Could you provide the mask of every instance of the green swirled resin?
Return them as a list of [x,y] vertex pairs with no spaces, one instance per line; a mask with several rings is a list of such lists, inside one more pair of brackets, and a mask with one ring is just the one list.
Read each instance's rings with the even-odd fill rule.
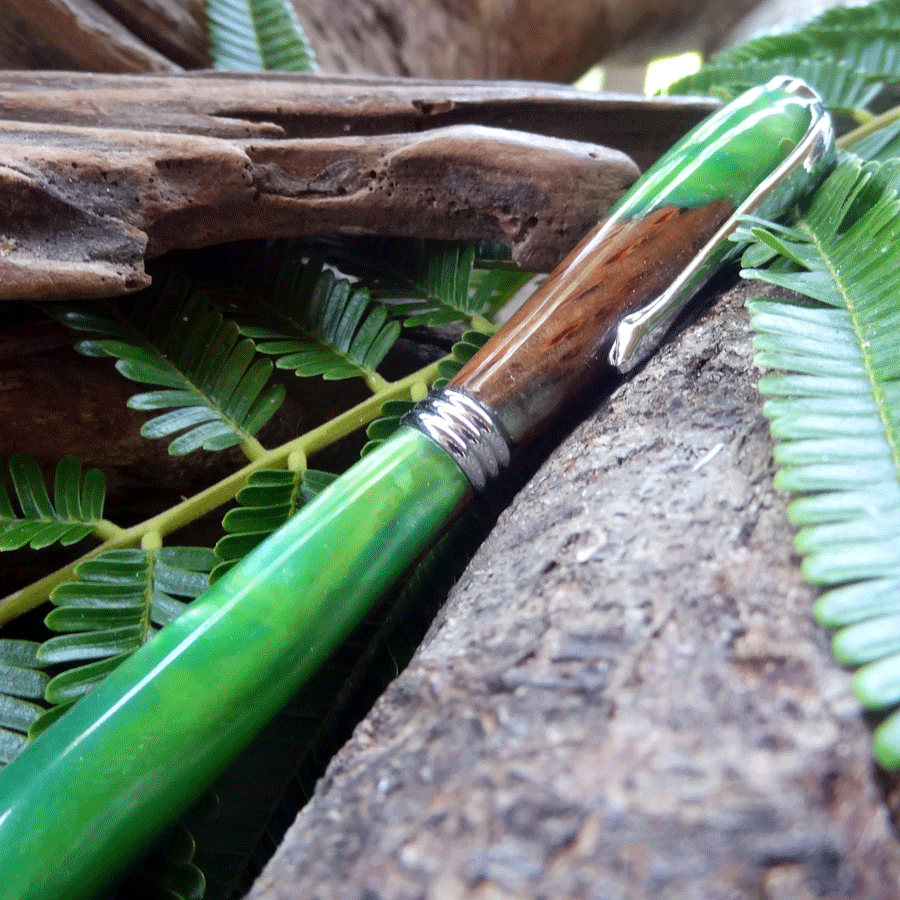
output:
[[330,486],[55,723],[0,774],[0,898],[6,900],[75,900],[93,897],[108,880],[184,811],[331,653],[335,646],[442,530],[471,488],[457,464],[422,433],[404,428]]

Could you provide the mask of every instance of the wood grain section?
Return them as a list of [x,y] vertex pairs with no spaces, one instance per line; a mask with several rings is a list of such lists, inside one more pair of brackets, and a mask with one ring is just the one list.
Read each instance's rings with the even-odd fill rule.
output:
[[449,383],[489,405],[513,442],[525,441],[550,417],[585,386],[610,367],[607,359],[617,325],[622,317],[647,305],[664,291],[734,210],[731,201],[721,200],[695,209],[665,206],[635,221],[614,219],[596,226],[495,336]]

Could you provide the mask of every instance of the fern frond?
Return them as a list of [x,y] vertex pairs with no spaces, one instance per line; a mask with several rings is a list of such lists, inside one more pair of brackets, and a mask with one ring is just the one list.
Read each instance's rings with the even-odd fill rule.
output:
[[479,319],[489,318],[531,277],[530,273],[497,269],[480,270],[475,268],[476,248],[472,245],[434,241],[422,241],[413,243],[404,264],[392,266],[393,283],[390,277],[382,279],[378,286],[380,294],[399,299],[411,298],[392,306],[396,314],[404,317],[404,327],[425,325],[433,327],[460,321],[472,323]]
[[296,513],[298,509],[319,493],[338,476],[331,473],[306,469],[301,472],[289,470],[258,470],[249,476],[247,484],[235,497],[239,506],[228,511],[223,520],[223,527],[228,534],[219,540],[215,548],[217,563],[210,576],[210,582],[214,582],[223,574]]
[[70,703],[86,693],[162,627],[182,612],[188,601],[197,597],[209,586],[208,574],[217,560],[213,552],[205,548],[165,547],[156,550],[136,549],[107,551],[76,566],[77,581],[66,583],[54,590],[50,598],[55,608],[46,617],[45,624],[58,634],[41,643],[36,657],[44,664],[64,664],[67,668],[52,678],[46,688],[45,697],[50,704]]
[[401,325],[390,318],[388,310],[381,304],[371,304],[368,291],[354,287],[347,279],[337,278],[331,270],[324,269],[321,260],[303,261],[300,255],[289,248],[280,252],[274,282],[266,294],[254,293],[239,320],[240,333],[256,340],[259,352],[275,357],[275,365],[303,377],[319,375],[328,380],[363,377],[375,391],[386,384],[377,373],[377,368],[400,335]]
[[29,730],[45,711],[38,701],[42,701],[49,678],[46,673],[40,671],[45,665],[38,657],[39,644],[33,641],[6,639],[0,639],[0,683],[3,687],[0,693],[0,767],[4,766],[18,755],[27,743]]
[[196,840],[184,824],[178,823],[141,862],[136,870],[118,889],[110,900],[203,900],[206,893],[206,880],[204,874],[194,863],[196,852]]
[[282,385],[270,384],[272,362],[258,358],[253,340],[242,338],[235,323],[228,321],[185,281],[172,276],[160,290],[154,286],[136,297],[127,316],[112,309],[57,307],[52,313],[67,326],[106,335],[80,342],[78,349],[87,355],[114,357],[118,371],[131,380],[152,384],[161,389],[135,394],[127,404],[137,410],[169,410],[145,423],[140,432],[147,438],[175,437],[168,446],[170,455],[183,455],[197,449],[219,450],[240,444],[259,449],[254,436],[279,408],[286,394]]
[[463,367],[490,339],[491,335],[476,331],[466,331],[459,340],[453,344],[450,355],[438,363],[439,376],[433,382],[432,389],[439,389],[445,386]]
[[[797,291],[807,298],[794,301],[756,301],[751,304],[759,366],[781,372],[761,378],[760,390],[771,397],[764,407],[776,440],[777,486],[807,495],[789,505],[790,519],[801,527],[796,540],[807,580],[831,588],[818,599],[815,615],[823,625],[838,629],[833,648],[840,662],[859,668],[853,680],[856,694],[865,707],[882,711],[900,703],[900,453],[900,356],[897,341],[900,313],[900,204],[897,187],[897,165],[879,166],[848,158],[831,174],[791,227],[751,222],[748,232],[763,245],[749,250],[744,260],[755,261],[777,252],[781,270],[748,268],[741,274]],[[876,756],[885,768],[900,768],[900,712],[895,712],[876,730],[873,740]]]
[[788,29],[749,40],[716,56],[712,65],[671,85],[670,93],[711,93],[730,100],[745,88],[764,82],[776,74],[792,74],[804,79],[817,89],[832,110],[849,112],[864,121],[867,116],[866,108],[881,94],[885,84],[897,84],[900,79],[900,8],[895,0],[883,0],[865,6],[831,9],[812,19]]
[[5,487],[0,480],[0,551],[18,549],[27,544],[34,549],[43,548],[57,542],[65,546],[76,543],[94,531],[102,518],[105,495],[105,478],[99,470],[91,469],[81,481],[81,463],[73,456],[63,457],[57,464],[54,481],[54,500],[50,499],[37,462],[27,455],[18,455],[9,460],[9,471],[20,511],[16,512]]
[[436,326],[460,321],[481,327],[522,287],[533,277],[533,273],[522,271],[511,262],[508,250],[485,242],[476,245],[434,240],[411,240],[391,238],[375,238],[363,240],[331,239],[311,242],[320,249],[327,260],[341,270],[360,279],[369,288],[373,299],[389,302],[392,313],[405,317],[404,326],[411,327],[423,325]]
[[772,58],[743,60],[729,65],[716,62],[673,84],[668,92],[683,94],[710,94],[729,102],[751,87],[765,83],[775,76],[787,73],[801,78],[815,88],[832,111],[854,111],[867,107],[881,91],[880,85],[871,83],[868,73],[858,70],[840,58],[812,58],[804,56],[785,55]]
[[317,68],[315,56],[290,0],[206,0],[206,12],[207,28],[214,68],[221,70],[236,70],[240,71],[273,70],[301,72],[314,72]]
[[[470,331],[465,333],[460,340],[453,345],[450,355],[438,363],[438,377],[432,382],[431,389],[437,389],[443,387],[460,371],[463,366],[489,339],[490,335],[480,332]],[[390,400],[383,404],[380,416],[367,427],[366,433],[369,440],[362,449],[361,456],[365,456],[386,439],[398,428],[403,418],[415,406],[414,402],[406,400]]]

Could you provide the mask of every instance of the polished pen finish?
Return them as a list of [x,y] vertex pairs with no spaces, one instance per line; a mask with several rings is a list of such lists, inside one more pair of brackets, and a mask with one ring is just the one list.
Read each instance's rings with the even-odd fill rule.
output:
[[791,202],[795,193],[814,184],[830,163],[833,150],[833,129],[819,97],[804,83],[792,78],[780,78],[749,92],[699,125],[653,166],[615,206],[611,214],[584,238],[489,344],[460,371],[449,385],[469,394],[490,408],[514,445],[529,440],[560,407],[605,371],[629,372],[658,345],[680,309],[736,248],[728,240],[743,214],[775,214]]
[[[799,174],[791,191],[810,186],[828,156],[830,130],[819,100],[802,83],[781,79],[753,91],[715,115],[675,147],[622,199],[612,217],[595,229],[513,319],[469,362],[447,388],[428,399],[390,439],[344,474],[54,723],[0,774],[0,900],[90,900],[204,792],[225,766],[325,660],[339,642],[432,543],[475,492],[499,474],[514,446],[528,440],[569,398],[605,368],[625,369],[636,351],[617,356],[623,332],[651,310],[654,317],[641,353],[657,342],[671,312],[732,251],[725,239],[749,197],[785,204],[791,197],[768,190]],[[656,303],[683,281],[671,304],[657,317]]]

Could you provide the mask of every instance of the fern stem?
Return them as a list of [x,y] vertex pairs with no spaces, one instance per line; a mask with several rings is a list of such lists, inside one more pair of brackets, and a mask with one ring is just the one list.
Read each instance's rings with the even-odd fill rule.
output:
[[900,106],[896,106],[883,113],[872,118],[858,127],[845,134],[836,140],[835,146],[841,149],[849,149],[857,143],[875,132],[900,119]]
[[417,385],[433,381],[438,376],[438,363],[433,363],[400,380],[386,384],[385,389],[337,417],[289,442],[268,451],[260,446],[261,452],[247,465],[213,485],[172,507],[136,525],[123,529],[110,522],[105,523],[102,534],[98,527],[98,536],[108,535],[103,542],[71,563],[0,600],[0,625],[44,604],[52,590],[75,577],[75,569],[82,562],[107,551],[138,546],[147,534],[157,533],[162,538],[231,500],[246,483],[252,473],[260,469],[285,467],[291,454],[298,453],[309,456],[374,420],[387,400],[409,398]]
[[387,390],[390,390],[391,384],[376,371],[373,371],[365,374],[364,379],[367,385],[374,394],[379,394]]
[[71,563],[9,595],[0,600],[0,626],[39,606],[46,601],[52,591],[61,584],[73,579],[75,567],[83,561],[93,558],[102,552],[135,546],[140,541],[140,534],[135,533],[142,526],[138,525],[128,529],[120,529],[118,534],[106,540]]
[[436,362],[396,382],[387,383],[384,390],[323,425],[267,453],[265,467],[270,468],[284,466],[288,457],[292,452],[300,451],[309,456],[374,420],[379,415],[382,405],[388,400],[412,398],[411,392],[417,384],[432,382],[438,375],[438,363]]
[[475,331],[486,334],[492,334],[497,331],[498,326],[480,314],[471,318],[470,323],[470,327]]
[[249,437],[239,445],[241,450],[250,461],[254,462],[264,456],[267,452],[265,447],[254,437]]
[[123,529],[110,520],[104,519],[97,521],[94,527],[94,534],[99,538],[104,541],[113,539],[122,533]]

